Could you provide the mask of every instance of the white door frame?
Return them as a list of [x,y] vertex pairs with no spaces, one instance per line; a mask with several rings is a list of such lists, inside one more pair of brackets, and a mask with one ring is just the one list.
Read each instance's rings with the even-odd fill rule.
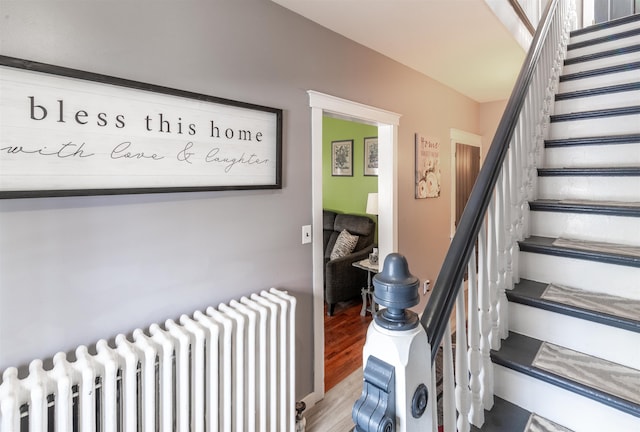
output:
[[378,224],[378,237],[380,258],[382,263],[387,254],[397,251],[397,150],[399,114],[309,90],[309,104],[311,108],[312,182],[312,229],[314,348],[314,392],[305,398],[307,406],[312,406],[324,397],[324,314],[322,208],[322,135],[323,115],[328,114],[347,120],[376,125],[378,129],[379,172],[378,177],[378,203],[379,207]]
[[451,182],[452,186],[451,203],[450,238],[452,239],[455,233],[456,201],[456,143],[459,143],[480,148],[480,169],[482,166],[483,160],[482,141],[482,137],[478,135],[453,128],[450,131],[451,164]]

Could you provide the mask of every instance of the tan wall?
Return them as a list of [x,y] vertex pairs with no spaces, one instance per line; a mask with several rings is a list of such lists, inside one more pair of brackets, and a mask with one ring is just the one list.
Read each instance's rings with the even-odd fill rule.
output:
[[487,152],[492,141],[502,116],[508,100],[504,100],[500,101],[497,101],[479,104],[479,111],[478,134],[482,135],[483,147],[482,151],[483,157],[486,156]]
[[[425,129],[421,132],[428,136],[438,138],[441,146],[442,188],[441,196],[437,198],[421,199],[414,199],[412,189],[410,194],[401,191],[411,188],[413,179],[408,160],[404,161],[407,167],[402,173],[399,180],[400,224],[400,252],[407,256],[412,273],[420,278],[421,284],[429,278],[432,287],[437,277],[450,243],[451,204],[451,157],[450,128],[433,127],[438,131],[436,135]],[[453,128],[476,134],[482,137],[481,153],[483,162],[507,103],[507,100],[476,104],[477,121],[474,126],[469,126],[469,122],[458,121]],[[424,294],[421,286],[421,302],[416,311],[423,311],[431,292]],[[437,117],[446,117],[446,115],[433,113],[435,122]],[[442,118],[443,123],[447,124],[447,119]],[[404,156],[410,155],[405,151]]]

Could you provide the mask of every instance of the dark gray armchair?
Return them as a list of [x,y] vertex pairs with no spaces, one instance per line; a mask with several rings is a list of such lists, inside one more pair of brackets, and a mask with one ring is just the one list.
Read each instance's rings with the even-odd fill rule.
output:
[[[324,277],[325,299],[328,306],[328,315],[333,315],[335,303],[348,300],[361,295],[361,289],[367,285],[367,272],[352,266],[352,263],[366,258],[374,250],[375,222],[366,216],[346,214],[341,214],[324,209],[323,214]],[[358,241],[353,252],[345,256],[332,260],[330,258],[332,250],[339,235],[344,228],[351,234],[359,236]]]

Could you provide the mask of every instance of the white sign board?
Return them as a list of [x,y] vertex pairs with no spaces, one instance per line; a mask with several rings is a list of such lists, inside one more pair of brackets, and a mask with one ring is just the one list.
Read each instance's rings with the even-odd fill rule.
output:
[[275,109],[49,65],[0,56],[0,198],[208,190],[281,188],[282,110]]

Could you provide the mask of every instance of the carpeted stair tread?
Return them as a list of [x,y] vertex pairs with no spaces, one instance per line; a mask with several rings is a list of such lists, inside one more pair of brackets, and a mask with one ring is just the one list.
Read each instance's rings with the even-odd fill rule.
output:
[[547,419],[533,413],[530,418],[526,428],[524,432],[573,432],[573,431]]
[[640,382],[640,371],[550,344],[510,331],[509,337],[502,342],[501,350],[491,352],[491,360],[495,363],[599,402],[640,418],[640,403],[636,402],[638,392],[635,384]]
[[628,402],[635,405],[640,417],[640,371],[635,369],[547,342],[543,342],[532,365],[546,372],[567,378],[582,385],[590,387]]
[[540,199],[529,203],[531,211],[562,212],[567,213],[579,213],[594,214],[612,216],[640,217],[640,202],[601,201],[579,200],[550,200]]
[[528,252],[539,253],[556,256],[588,260],[633,267],[640,267],[640,248],[636,247],[606,243],[554,238],[537,236],[531,236],[519,242],[521,252]]
[[522,279],[519,283],[515,285],[513,290],[508,290],[506,294],[509,301],[534,307],[614,327],[640,333],[640,301],[624,298],[603,293],[597,293],[560,285],[544,283]]
[[545,140],[545,148],[552,148],[572,146],[597,145],[633,144],[640,143],[640,134],[626,134],[622,135],[617,135],[599,136],[587,137],[573,138],[553,139]]

